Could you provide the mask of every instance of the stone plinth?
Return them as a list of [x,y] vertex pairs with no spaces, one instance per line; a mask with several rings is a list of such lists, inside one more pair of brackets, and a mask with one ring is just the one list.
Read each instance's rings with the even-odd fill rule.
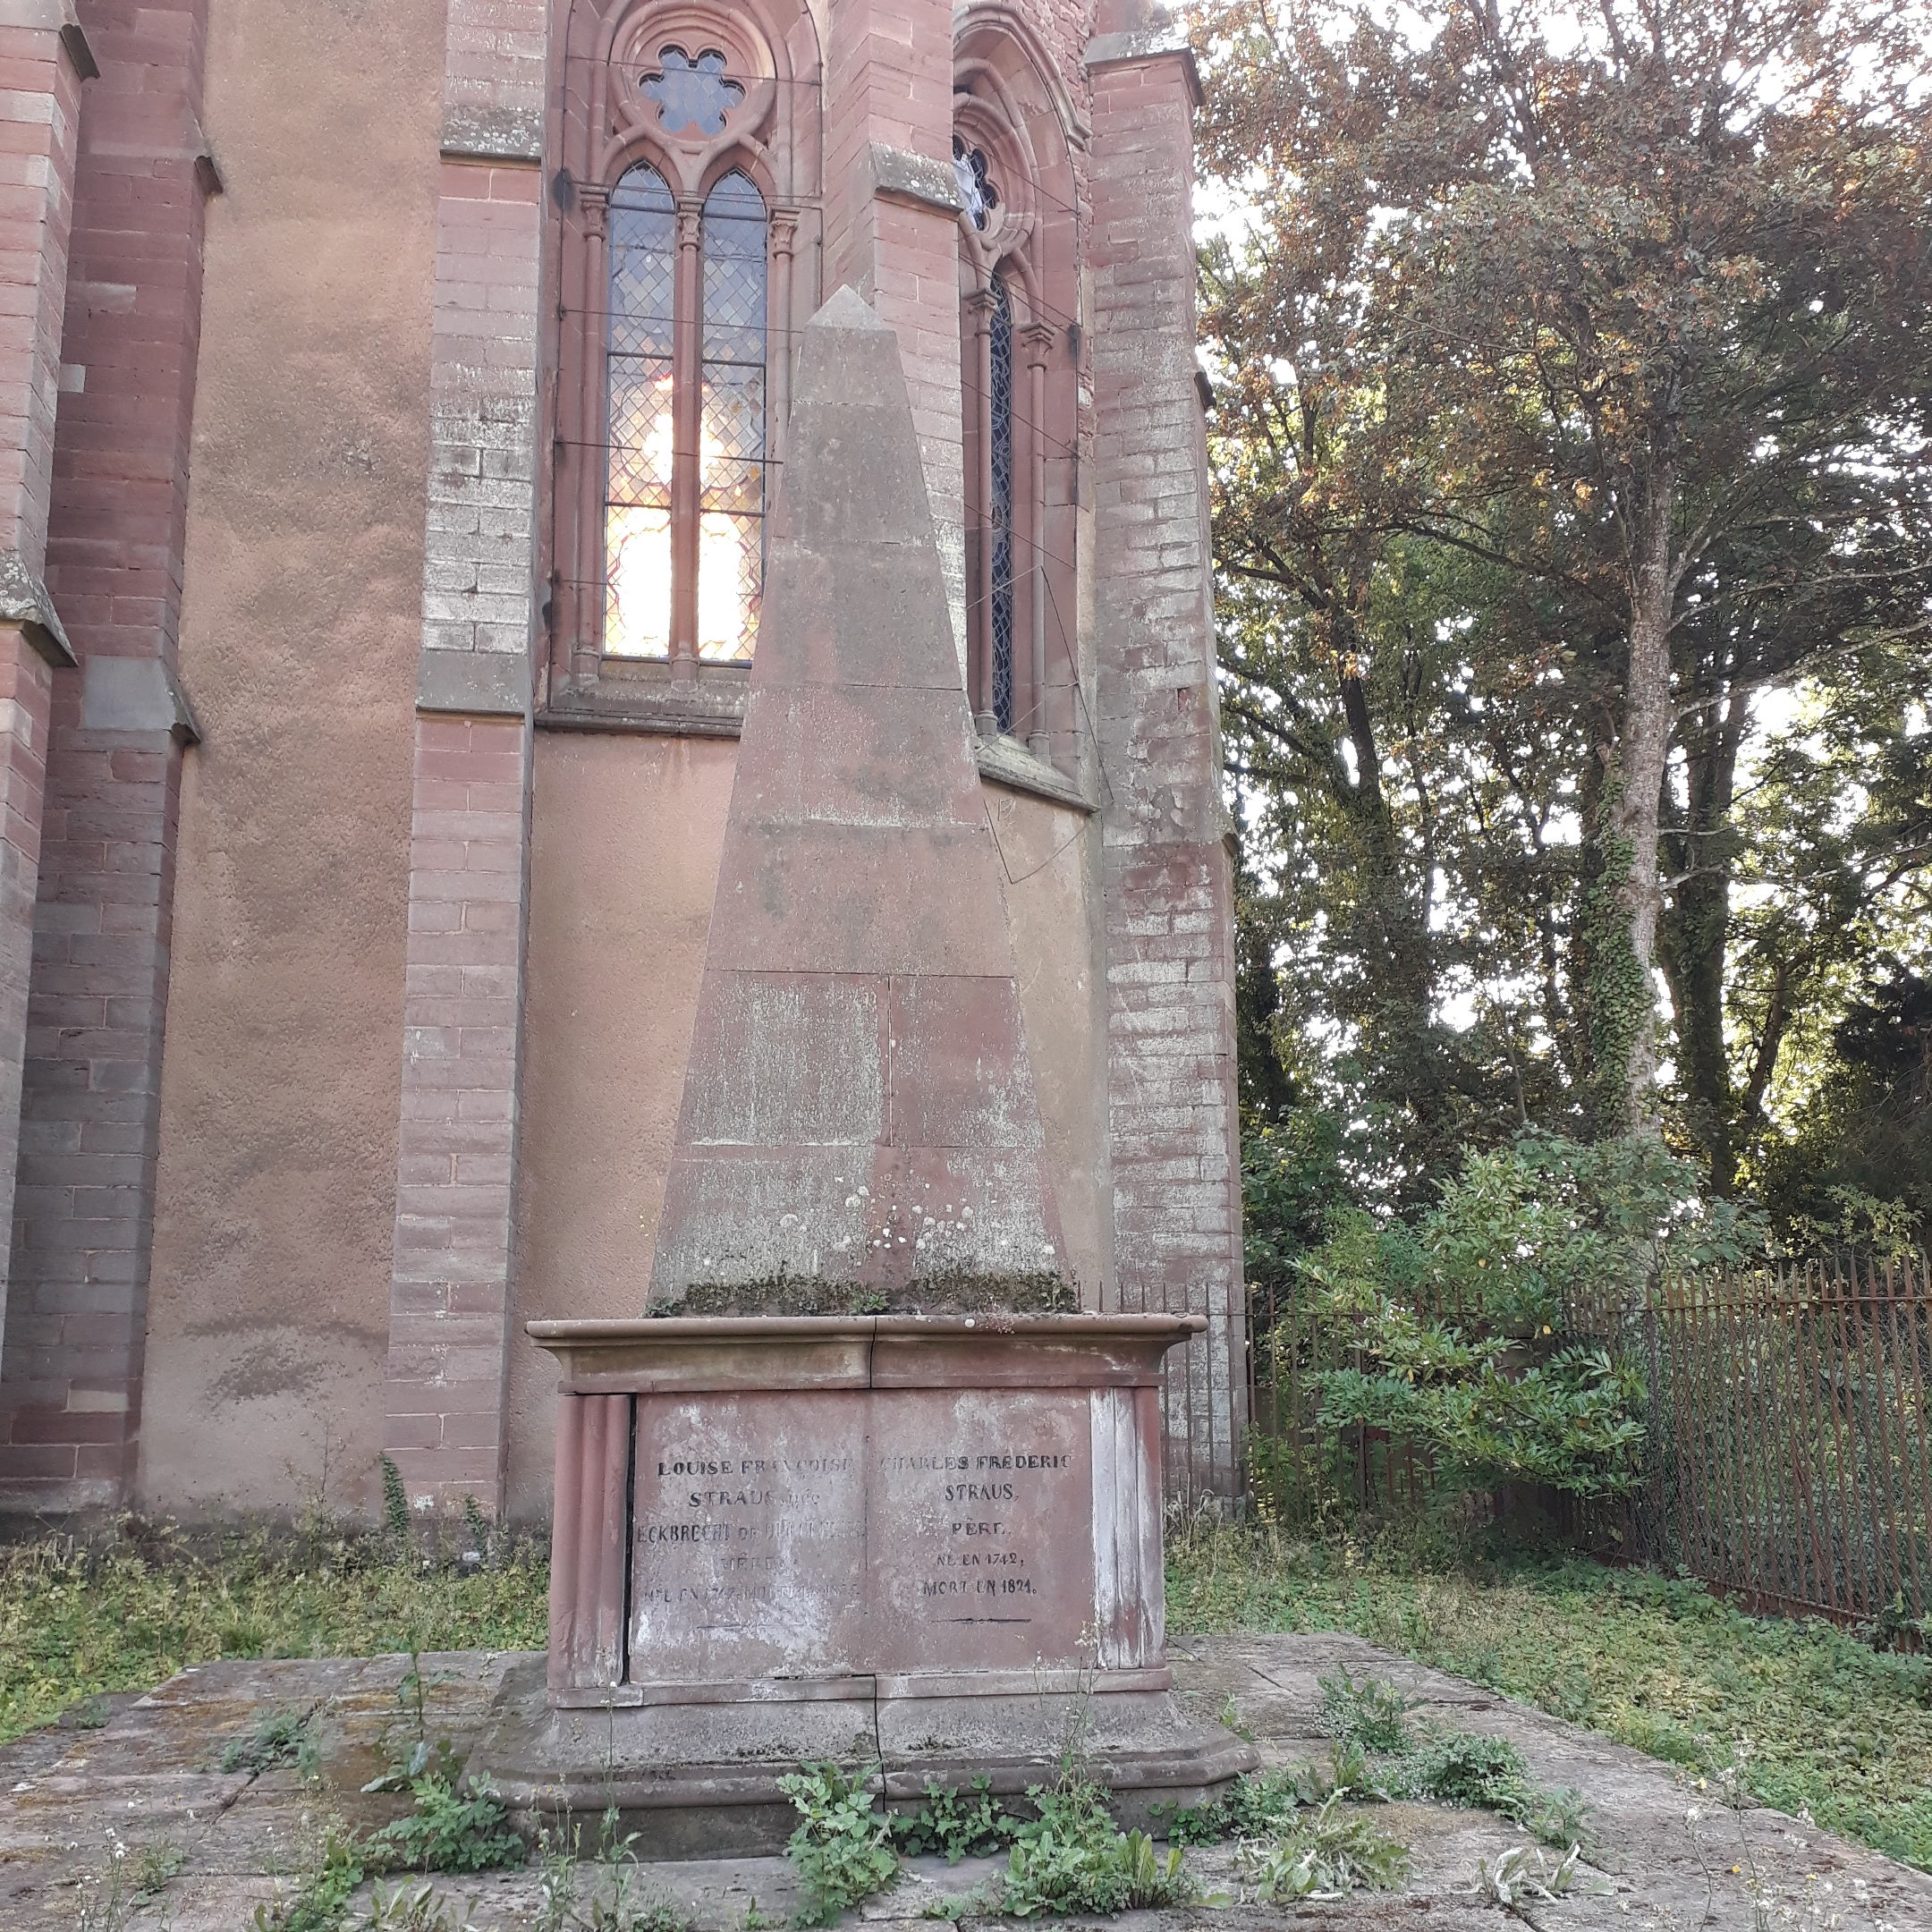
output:
[[1096,1775],[1119,1793],[1123,1816],[1143,1820],[1155,1802],[1195,1804],[1257,1759],[1226,1730],[1189,1723],[1171,1703],[1164,1644],[1158,1368],[1164,1353],[1201,1326],[1198,1316],[1026,1318],[682,1318],[529,1325],[562,1366],[547,1685],[513,1682],[479,1761],[517,1809],[625,1810],[657,1854],[781,1844],[793,1820],[775,1780],[807,1761],[880,1766],[891,1801],[987,1775],[1006,1795],[1050,1778],[1065,1738],[1083,1725]]

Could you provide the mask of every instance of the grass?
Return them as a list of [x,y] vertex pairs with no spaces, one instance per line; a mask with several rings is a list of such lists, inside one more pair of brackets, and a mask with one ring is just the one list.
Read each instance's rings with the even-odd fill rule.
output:
[[[1491,1560],[1460,1567],[1452,1550],[1362,1542],[1298,1544],[1267,1531],[1201,1529],[1179,1535],[1169,1552],[1169,1621],[1179,1630],[1348,1631],[1611,1735],[1707,1778],[1735,1761],[1757,1797],[1925,1869],[1932,1869],[1932,1658],[1881,1653],[1827,1624],[1745,1617],[1687,1582],[1577,1561]],[[541,1546],[524,1545],[476,1572],[366,1533],[240,1531],[206,1539],[131,1523],[96,1545],[55,1537],[0,1549],[0,1742],[51,1721],[71,1704],[102,1693],[150,1688],[185,1665],[226,1657],[302,1657],[453,1648],[541,1648],[545,1640],[548,1564]]]
[[538,1545],[515,1547],[493,1566],[471,1570],[367,1533],[259,1530],[199,1539],[168,1529],[130,1523],[97,1544],[55,1537],[0,1548],[0,1743],[55,1719],[71,1702],[102,1693],[149,1689],[185,1665],[223,1657],[312,1657],[457,1648],[542,1648],[547,1633],[547,1555]]
[[1453,1552],[1405,1541],[1298,1544],[1269,1531],[1200,1528],[1176,1537],[1168,1553],[1169,1623],[1179,1630],[1348,1631],[1420,1661],[1478,1682],[1680,1765],[1693,1781],[1735,1765],[1756,1797],[1924,1869],[1932,1869],[1932,1657],[1881,1653],[1826,1623],[1749,1617],[1716,1600],[1693,1583],[1575,1560],[1498,1558],[1460,1568]]

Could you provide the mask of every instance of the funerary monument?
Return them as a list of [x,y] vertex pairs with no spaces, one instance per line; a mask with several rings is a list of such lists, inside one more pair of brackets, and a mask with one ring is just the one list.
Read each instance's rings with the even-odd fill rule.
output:
[[1056,1754],[1076,1741],[1129,1807],[1197,1802],[1255,1761],[1250,1746],[1173,1710],[1165,1671],[1158,1383],[1164,1355],[1202,1328],[1200,1315],[1067,1313],[1066,1258],[941,564],[897,336],[850,287],[837,292],[804,331],[785,470],[767,537],[766,588],[699,1000],[646,1318],[530,1324],[561,1368],[547,1686],[515,1682],[483,1759],[499,1788],[522,1809],[624,1807],[664,1850],[781,1844],[792,1816],[775,1779],[802,1761],[877,1758],[891,1798],[988,1777],[1009,1796],[1055,1775]]
[[[610,1400],[682,1416],[689,1447],[639,1464],[640,1553],[612,1597],[610,1524],[584,1493],[554,1501],[583,1559],[564,1624],[591,1690],[644,1685],[636,1638],[655,1591],[735,1587],[718,1542],[650,1543],[693,1493],[814,1496],[815,1459],[855,1459],[823,1543],[880,1524],[903,1564],[867,1570],[862,1608],[810,1610],[801,1668],[891,1680],[903,1603],[1034,1601],[1056,1648],[1097,1616],[1103,1670],[1157,1674],[1157,1615],[1133,1566],[1158,1484],[1188,1505],[1237,1489],[1244,1398],[1228,860],[1219,771],[1191,208],[1193,64],[1174,24],[1140,0],[0,0],[8,148],[0,617],[6,812],[0,826],[0,1194],[10,1206],[0,1350],[0,1508],[375,1512],[386,1453],[421,1512],[551,1517],[559,1367],[588,1445]],[[1091,1530],[1038,1564],[942,1563],[944,1490]],[[833,1406],[733,1480],[670,1465],[748,1459],[722,1418],[752,1377]],[[826,1323],[796,1344],[709,1330],[667,1369],[622,1324],[738,1319]],[[1022,1625],[960,1625],[962,1669],[1030,1669]],[[794,1505],[748,1501],[699,1515],[735,1556]],[[1025,1324],[1073,1307],[1090,1325],[1034,1361]],[[733,1682],[764,1667],[741,1633],[712,1661]],[[655,1654],[709,1670],[695,1625]]]

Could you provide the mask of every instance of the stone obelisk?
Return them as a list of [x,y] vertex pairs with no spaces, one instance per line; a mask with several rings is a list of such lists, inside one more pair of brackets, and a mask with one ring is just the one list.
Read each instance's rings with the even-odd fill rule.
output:
[[771,518],[765,596],[677,1136],[656,1245],[651,1304],[748,1313],[821,1306],[1038,1306],[1063,1274],[1060,1230],[1021,1018],[996,846],[989,828],[897,337],[849,287],[832,296],[806,329],[784,472]]

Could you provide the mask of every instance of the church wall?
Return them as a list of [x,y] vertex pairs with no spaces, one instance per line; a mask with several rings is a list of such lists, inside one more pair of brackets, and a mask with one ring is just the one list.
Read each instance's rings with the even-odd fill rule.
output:
[[335,1507],[372,1507],[381,1435],[395,1190],[411,789],[428,445],[430,299],[445,9],[442,0],[313,6],[306,0],[213,0],[205,123],[226,191],[210,208],[179,665],[205,733],[183,773],[139,1497],[150,1509],[289,1508],[318,1478],[327,1433]]
[[510,1347],[509,1513],[525,1520],[548,1511],[555,1367],[521,1335],[524,1320],[640,1314],[648,1287],[656,1233],[688,1057],[737,749],[732,739],[545,732],[537,734],[514,1280],[516,1299]]
[[1101,912],[1096,872],[1097,843],[1094,822],[1082,812],[1015,791],[988,784],[985,794],[1005,876],[1005,897],[1024,1024],[1059,1209],[1067,1265],[1086,1308],[1111,1307],[1114,1268],[1106,1141],[1104,958],[1099,949]]

